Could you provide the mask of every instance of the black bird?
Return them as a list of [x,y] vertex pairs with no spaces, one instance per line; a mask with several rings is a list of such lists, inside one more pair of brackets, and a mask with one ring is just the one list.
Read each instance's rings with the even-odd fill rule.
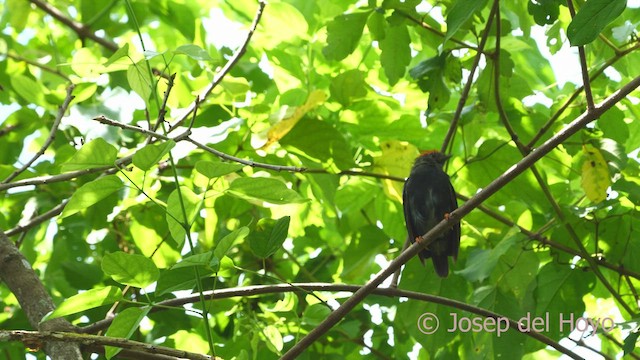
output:
[[[421,236],[425,234],[458,207],[454,189],[451,184],[449,176],[443,171],[443,165],[450,156],[446,155],[434,150],[424,152],[417,158],[405,183],[403,191],[403,203],[404,213],[409,239],[413,244]],[[449,256],[456,260],[460,242],[460,224],[458,223],[419,252],[419,256],[423,264],[425,259],[432,258],[436,273],[441,277],[447,277],[449,272],[448,261]]]

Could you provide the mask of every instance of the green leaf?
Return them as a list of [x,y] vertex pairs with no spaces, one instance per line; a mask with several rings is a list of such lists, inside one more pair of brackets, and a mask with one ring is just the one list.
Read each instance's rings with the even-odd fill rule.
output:
[[144,147],[136,152],[133,156],[132,160],[134,165],[144,171],[150,170],[153,166],[157,165],[164,156],[169,153],[171,149],[175,146],[175,142],[172,140],[170,140],[165,142],[157,144],[149,144]]
[[274,352],[279,353],[283,348],[284,343],[282,335],[276,327],[272,325],[268,325],[262,330],[263,334],[267,339],[267,345],[271,348],[273,348]]
[[[578,268],[572,269],[568,266],[558,264],[554,262],[549,262],[540,269],[537,276],[535,287],[532,293],[532,301],[535,301],[535,314],[562,314],[564,309],[571,309],[570,314],[583,314],[585,307],[583,296],[595,287],[596,279],[592,272],[586,272]],[[552,338],[556,338],[562,334],[565,335],[571,331],[568,326],[562,326],[562,333],[559,321],[559,317],[553,316],[548,324],[549,333]],[[568,318],[568,314],[564,318]]]
[[118,60],[129,55],[129,44],[125,42],[125,45],[119,48],[118,49],[108,60],[104,65],[106,67],[114,63]]
[[229,250],[236,242],[241,241],[249,235],[250,231],[245,225],[235,230],[224,237],[220,240],[216,242],[214,250],[214,256],[219,259],[223,258],[227,254]]
[[330,88],[331,94],[335,99],[345,107],[349,105],[353,100],[365,97],[367,94],[367,84],[365,80],[365,73],[356,69],[352,69],[338,75],[332,79]]
[[623,344],[624,355],[626,355],[632,353],[636,347],[637,342],[639,337],[640,337],[640,332],[637,328],[635,331],[630,332],[628,336],[624,339],[624,346]]
[[367,22],[367,28],[368,28],[373,40],[379,41],[385,38],[386,24],[385,20],[384,13],[379,11],[373,11],[370,16]]
[[114,286],[108,286],[100,289],[92,289],[82,293],[72,296],[64,301],[52,312],[46,315],[42,320],[42,322],[64,316],[77,313],[105,305],[110,305],[122,299],[123,295],[120,289]]
[[122,252],[107,253],[102,260],[102,268],[105,274],[109,276],[115,281],[122,284],[140,288],[145,288],[158,280],[159,275],[159,271],[152,260],[144,256],[136,254],[130,254]]
[[127,79],[129,84],[134,91],[146,102],[150,99],[154,85],[154,80],[150,76],[150,71],[147,67],[147,62],[143,60],[135,64],[130,65],[127,70]]
[[533,17],[536,23],[541,26],[553,24],[558,18],[560,10],[559,9],[560,5],[566,3],[562,0],[529,0],[527,7],[529,14],[533,15]]
[[85,184],[75,191],[60,216],[61,219],[70,216],[95,204],[123,188],[123,182],[115,175],[108,175]]
[[221,176],[235,172],[240,170],[246,166],[238,163],[215,162],[202,160],[195,163],[195,170],[206,177],[210,179],[216,178]]
[[[448,53],[445,52],[437,56],[423,61],[409,71],[410,76],[417,80],[418,85],[422,91],[429,93],[429,110],[439,109],[445,106],[448,102],[450,98],[450,91],[446,85],[444,80],[446,71]],[[450,64],[454,65],[457,63],[453,62]]]
[[589,0],[579,10],[567,28],[567,36],[572,46],[579,46],[587,44],[596,39],[599,34],[603,31],[605,27],[619,16],[626,9],[627,0]]
[[209,54],[204,49],[199,46],[192,44],[187,44],[178,47],[174,52],[176,54],[183,54],[188,56],[195,60],[202,61],[213,61]]
[[[179,190],[174,190],[169,196],[167,203],[167,215],[166,217],[168,226],[173,239],[180,245],[185,241],[186,235],[186,229],[190,228],[190,225],[194,218],[199,208],[200,198],[187,187],[180,187]],[[179,191],[181,192],[181,197],[178,192]],[[183,209],[182,205],[184,205],[184,213]],[[185,212],[187,217],[185,220]]]
[[487,0],[457,0],[447,15],[447,30],[444,42],[452,38],[462,26],[465,23],[478,11],[482,9],[486,6]]
[[42,83],[37,82],[31,78],[21,74],[15,74],[10,77],[11,86],[15,92],[27,102],[36,104],[40,105],[44,105],[45,102],[44,97],[44,89],[41,84]]
[[[130,339],[139,326],[141,322],[147,315],[152,308],[148,306],[140,308],[129,308],[125,309],[116,315],[106,332],[105,336],[126,339]],[[117,355],[122,349],[119,347],[105,346],[105,358],[110,359]]]
[[297,38],[306,38],[309,26],[304,16],[297,7],[286,2],[272,2],[266,8],[262,19],[259,24],[258,31],[260,45],[270,50],[281,46],[285,43],[294,42]]
[[323,304],[318,303],[309,306],[305,310],[303,314],[303,321],[307,324],[314,327],[322,323],[331,312],[331,311],[327,306]]
[[88,169],[109,166],[113,166],[117,158],[117,149],[101,138],[97,138],[81,146],[83,147],[60,167],[63,172]]
[[516,244],[520,236],[513,234],[496,245],[495,248],[488,250],[477,249],[472,251],[470,255],[467,263],[464,269],[460,271],[456,271],[456,274],[461,275],[470,282],[480,282],[489,277],[493,271],[501,257],[512,247]]
[[227,191],[230,194],[243,199],[250,200],[257,200],[279,205],[285,204],[306,202],[307,201],[296,192],[288,188],[282,181],[272,178],[261,178],[263,177],[249,178],[243,177],[233,181]]
[[272,255],[281,248],[283,243],[287,236],[290,219],[289,215],[277,220],[263,218],[259,220],[255,231],[250,234],[249,239],[249,244],[255,255],[261,258],[266,258]]
[[359,12],[348,14],[342,14],[333,19],[327,26],[327,46],[322,50],[325,57],[329,60],[338,61],[342,60],[355,51],[360,41],[364,27],[371,11]]
[[83,47],[74,52],[71,64],[71,69],[86,82],[97,79],[105,69],[101,64],[104,61],[97,51],[95,52],[91,49],[87,47]]
[[384,69],[385,74],[389,80],[389,84],[393,86],[405,75],[406,68],[411,60],[410,39],[406,25],[402,24],[387,27],[385,38],[380,43],[381,54],[380,58],[381,64]]
[[9,23],[16,33],[21,33],[26,27],[29,16],[31,9],[30,3],[19,0],[6,0],[5,16],[8,17]]
[[186,257],[181,261],[176,264],[172,267],[173,269],[187,267],[201,266],[205,268],[214,272],[218,271],[219,264],[219,260],[212,251],[209,251],[204,253],[193,255]]
[[[191,266],[189,267],[185,267],[166,270],[161,272],[156,288],[156,293],[161,296],[174,291],[185,290],[192,290],[196,284],[195,268]],[[213,272],[203,267],[198,267],[201,278],[210,276]]]
[[302,156],[313,158],[330,164],[333,163],[340,169],[350,169],[355,165],[349,142],[348,143],[343,134],[327,122],[309,119],[303,119],[285,136],[280,141],[281,145],[299,150]]

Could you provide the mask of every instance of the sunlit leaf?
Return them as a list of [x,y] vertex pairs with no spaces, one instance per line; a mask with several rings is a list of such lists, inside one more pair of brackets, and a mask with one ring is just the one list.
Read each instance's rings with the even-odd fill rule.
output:
[[144,288],[158,280],[159,270],[151,260],[144,256],[136,254],[130,254],[122,252],[113,252],[105,255],[102,261],[102,268],[105,274],[109,276],[115,281],[122,284],[140,288]]
[[187,235],[187,230],[190,226],[193,220],[201,200],[190,188],[182,187],[178,190],[174,190],[169,196],[167,203],[167,211],[166,220],[173,239],[178,244],[183,244]]
[[300,119],[310,111],[314,109],[325,101],[327,96],[322,90],[314,90],[309,94],[306,103],[294,109],[292,113],[288,113],[287,116],[281,119],[270,128],[267,135],[268,137],[266,144],[261,147],[265,149],[278,141],[288,133],[300,120]]
[[283,243],[287,236],[290,220],[288,215],[277,220],[269,219],[261,219],[259,220],[255,231],[250,234],[249,239],[250,246],[255,255],[261,258],[266,258],[272,255],[281,248]]
[[71,171],[95,168],[98,167],[113,166],[117,158],[117,149],[103,139],[101,138],[97,138],[85,144],[67,161],[61,166],[61,171]]
[[134,155],[132,160],[134,165],[142,170],[146,171],[150,170],[153,166],[157,165],[165,155],[169,153],[171,149],[175,146],[175,142],[171,140],[158,144],[150,144],[137,151]]
[[245,167],[245,164],[232,163],[216,162],[204,161],[200,161],[195,164],[196,171],[210,179],[216,178],[221,176],[235,172]]
[[[151,307],[145,306],[147,307],[138,308],[134,307],[125,309],[116,315],[111,324],[107,330],[105,335],[109,337],[121,338],[126,339],[130,339],[131,337],[138,328],[142,320],[144,319],[151,309]],[[117,355],[123,348],[117,347],[105,346],[105,358],[110,359]]]
[[357,13],[343,14],[338,16],[327,25],[327,46],[323,49],[323,53],[328,60],[341,61],[354,51],[360,40],[365,25],[369,16],[370,12],[355,12]]
[[122,293],[119,288],[112,286],[108,286],[103,288],[89,290],[70,297],[64,301],[51,313],[44,317],[42,321],[52,320],[51,319],[81,312],[98,307],[112,304],[122,299]]
[[587,44],[593,41],[603,31],[605,27],[619,16],[626,9],[627,0],[589,0],[581,7],[567,28],[567,36],[572,46],[579,46]]
[[95,204],[123,188],[123,183],[116,175],[107,175],[85,184],[76,190],[65,207],[60,217],[63,218],[70,216]]
[[249,200],[258,200],[267,202],[273,204],[280,204],[301,203],[307,201],[296,192],[288,188],[282,181],[271,178],[258,178],[239,178],[233,181],[228,189],[228,193],[237,197]]
[[583,147],[583,152],[582,179],[581,184],[587,197],[594,203],[598,203],[606,199],[607,195],[607,190],[611,183],[608,167],[600,151],[591,144],[585,144]]
[[[392,140],[383,142],[380,146],[383,154],[374,161],[374,171],[383,174],[403,178],[407,178],[413,163],[421,152],[414,146],[406,142]],[[402,194],[404,183],[387,179],[383,179],[385,194],[392,199],[402,203]]]

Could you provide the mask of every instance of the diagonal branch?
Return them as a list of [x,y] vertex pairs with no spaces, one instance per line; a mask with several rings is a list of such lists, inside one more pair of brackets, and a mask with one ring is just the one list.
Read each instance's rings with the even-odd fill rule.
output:
[[588,124],[596,119],[620,101],[640,85],[640,76],[635,78],[610,96],[597,106],[592,111],[584,113],[578,117],[563,129],[525,157],[480,191],[467,202],[451,213],[448,219],[443,220],[422,237],[423,241],[416,242],[389,264],[387,268],[383,270],[334,311],[320,324],[283,355],[282,359],[294,359],[344,317],[357,305],[389,276],[418,253],[435,238],[460,221],[461,218],[470,212],[503,187],[564,141]]

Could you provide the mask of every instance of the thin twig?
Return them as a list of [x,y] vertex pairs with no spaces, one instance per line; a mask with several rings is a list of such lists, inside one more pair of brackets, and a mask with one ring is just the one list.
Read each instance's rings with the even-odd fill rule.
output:
[[[164,96],[162,104],[160,107],[158,118],[155,125],[154,125],[152,130],[157,131],[160,125],[164,123],[167,111],[166,109],[170,93],[174,85],[176,75],[175,73],[169,76],[167,87],[164,93]],[[152,138],[148,138],[148,143],[152,142]]]
[[283,355],[282,359],[294,359],[338,322],[389,276],[419,252],[438,236],[458,222],[463,217],[527,169],[541,158],[589,123],[593,121],[625,97],[640,85],[640,75],[615,92],[596,107],[593,112],[583,113],[563,129],[506,171],[499,177],[481,190],[467,202],[451,213],[448,218],[443,220],[422,237],[423,241],[417,241],[390,263],[388,267],[384,269],[333,312],[321,323]]
[[[443,38],[445,38],[446,34],[439,30],[434,28],[430,25],[420,20],[415,18],[409,14],[401,10],[397,10],[394,12],[403,16],[426,30]],[[448,40],[459,45],[463,48],[473,50],[482,53],[483,49],[481,47],[477,47],[459,40],[455,38],[451,38]]]
[[[573,101],[575,101],[583,91],[584,87],[581,86],[577,88],[565,102],[539,130],[526,146],[529,148],[533,147],[560,117]],[[601,67],[591,73],[589,77],[593,81],[598,77],[603,74],[605,70],[614,64],[622,58],[632,52],[640,49],[640,43],[635,43],[634,45],[616,54],[605,62]]]
[[36,61],[9,52],[5,54],[10,58],[16,61],[20,61],[36,67],[42,70],[56,75],[62,78],[68,82],[71,82],[71,79],[66,75],[60,71],[54,68],[41,64]]
[[[583,84],[585,95],[587,103],[587,109],[591,112],[594,108],[594,102],[590,82],[584,46],[578,46],[579,57],[580,61]],[[572,0],[567,0],[567,6],[569,10],[571,17],[574,18],[576,14]]]
[[88,27],[81,23],[68,18],[59,10],[53,6],[41,0],[28,0],[54,18],[67,26],[75,32],[81,39],[88,38],[114,52],[119,48],[115,43],[98,36]]
[[75,98],[72,94],[76,85],[72,84],[67,87],[67,94],[65,99],[63,103],[60,107],[56,118],[51,128],[50,133],[42,147],[38,151],[36,154],[19,169],[18,169],[11,174],[4,180],[0,184],[4,184],[8,183],[15,178],[28,169],[39,157],[43,155],[48,148],[53,142],[55,138],[59,125],[71,102]]
[[19,127],[18,123],[14,125],[8,125],[2,128],[0,128],[0,137],[4,136],[8,134]]
[[[504,216],[490,209],[484,205],[481,205],[476,208],[485,213],[485,214],[509,227],[517,227],[521,233],[529,238],[539,241],[541,245],[550,247],[572,255],[584,259],[585,254],[581,254],[580,252],[561,243],[557,242],[542,235],[542,230],[534,232],[521,226]],[[634,272],[619,265],[612,264],[602,259],[595,259],[598,265],[605,267],[627,277],[626,278],[632,277],[640,280],[640,273]],[[463,195],[457,194],[458,198],[464,201],[468,201],[470,199]]]
[[63,200],[63,202],[53,208],[45,213],[35,217],[31,218],[26,224],[20,225],[8,230],[3,233],[8,237],[21,233],[23,233],[48,220],[60,214],[66,205],[69,200]]
[[494,6],[487,20],[487,24],[483,32],[483,35],[480,41],[475,59],[469,71],[469,75],[461,93],[457,106],[450,125],[441,147],[441,152],[446,153],[449,146],[452,142],[465,104],[472,86],[475,73],[478,67],[483,54],[486,43],[489,37],[489,31],[493,23],[494,18],[496,14],[496,10]]
[[494,5],[497,19],[496,20],[496,48],[493,57],[494,62],[493,71],[495,87],[494,95],[495,99],[496,107],[498,111],[499,117],[503,125],[507,131],[511,139],[520,151],[524,157],[530,150],[523,145],[519,138],[519,137],[511,125],[502,103],[500,92],[501,88],[500,83],[500,72],[501,64],[500,60],[501,48],[501,17],[499,7],[499,0],[495,0]]
[[605,360],[613,360],[613,358],[584,342],[582,338],[575,340],[573,339],[569,336],[566,337],[573,342],[578,346],[582,347],[600,356]]
[[245,52],[262,16],[266,4],[266,0],[260,0],[258,8],[245,40],[238,50],[234,54],[225,65],[214,77],[211,83],[207,87],[199,96],[196,101],[192,102],[187,110],[182,117],[172,124],[167,132],[168,133],[172,132],[177,127],[183,123],[196,108],[199,102],[204,102],[213,90],[231,70],[236,64]]

